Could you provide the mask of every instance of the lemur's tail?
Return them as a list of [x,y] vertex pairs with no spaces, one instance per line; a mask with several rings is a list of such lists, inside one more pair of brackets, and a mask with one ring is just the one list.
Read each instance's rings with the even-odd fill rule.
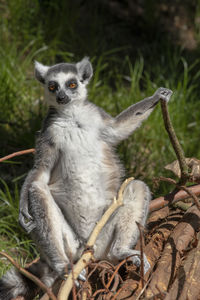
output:
[[[25,300],[30,300],[34,298],[39,292],[40,290],[38,286],[32,281],[20,273],[16,269],[12,268],[0,279],[0,300],[10,300],[17,297],[18,296],[23,296]],[[55,280],[56,278],[55,274],[49,267],[46,263],[40,260],[39,261],[31,265],[27,270],[41,279],[47,286],[51,286]]]

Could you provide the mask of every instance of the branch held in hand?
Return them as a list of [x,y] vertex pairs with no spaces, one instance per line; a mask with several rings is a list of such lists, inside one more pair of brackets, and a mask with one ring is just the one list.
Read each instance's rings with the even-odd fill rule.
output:
[[180,165],[181,175],[180,184],[184,185],[187,181],[189,177],[188,168],[187,164],[185,159],[184,152],[179,142],[174,129],[170,118],[168,109],[166,101],[161,99],[161,107],[163,116],[164,124],[169,136],[170,140],[175,152]]

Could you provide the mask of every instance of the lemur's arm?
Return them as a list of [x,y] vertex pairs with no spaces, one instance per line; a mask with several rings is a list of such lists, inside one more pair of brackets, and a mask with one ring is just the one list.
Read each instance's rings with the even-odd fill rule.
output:
[[104,138],[114,145],[127,138],[135,129],[139,127],[144,120],[149,116],[160,99],[163,99],[168,102],[172,94],[171,90],[164,88],[159,88],[154,94],[153,96],[144,99],[137,103],[132,105],[118,115],[114,118],[107,120],[106,125],[105,131],[103,132]]
[[19,209],[19,222],[22,227],[29,233],[34,229],[35,225],[34,221],[32,217],[29,213],[29,191],[31,186],[33,182],[38,181],[42,182],[48,185],[50,177],[51,171],[53,168],[57,159],[57,153],[54,145],[44,138],[40,137],[37,142],[36,146],[35,161],[34,165],[32,169],[29,173],[24,183],[21,191]]

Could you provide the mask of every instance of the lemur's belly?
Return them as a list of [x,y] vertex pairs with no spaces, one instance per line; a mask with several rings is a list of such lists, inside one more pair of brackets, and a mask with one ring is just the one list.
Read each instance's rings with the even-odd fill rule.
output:
[[95,170],[95,166],[92,164],[87,165],[83,168],[84,163],[75,170],[75,165],[73,170],[66,166],[67,170],[64,182],[58,182],[53,184],[50,188],[53,196],[55,200],[61,209],[66,219],[73,228],[75,232],[78,232],[79,236],[84,239],[88,238],[97,221],[99,220],[103,213],[110,203],[105,188],[104,179],[100,171]]
[[61,178],[64,178],[64,180],[56,182],[50,187],[52,193],[55,200],[61,209],[67,221],[71,224],[73,228],[83,239],[87,239],[95,225],[102,215],[105,209],[110,203],[108,194],[106,190],[106,177],[110,176],[105,173],[104,167],[100,159],[100,155],[96,155],[94,154],[91,156],[75,152],[69,153],[62,158],[62,164],[58,167],[58,171],[62,173]]
[[[89,155],[84,153],[80,154],[80,157],[73,157],[73,155],[67,157],[65,162],[66,166],[65,171],[65,180],[64,187],[66,194],[67,199],[65,200],[66,210],[63,206],[63,210],[68,220],[69,218],[71,225],[76,220],[74,229],[78,231],[81,237],[87,239],[95,225],[102,215],[105,208],[109,205],[109,200],[107,196],[105,182],[105,178],[103,172],[104,167],[102,163],[100,153],[90,153]],[[78,164],[74,163],[78,160]]]

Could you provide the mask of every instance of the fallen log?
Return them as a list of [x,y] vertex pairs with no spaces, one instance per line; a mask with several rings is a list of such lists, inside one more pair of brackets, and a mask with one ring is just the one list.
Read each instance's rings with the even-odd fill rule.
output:
[[183,252],[188,246],[194,236],[195,232],[199,231],[200,227],[200,212],[196,206],[192,206],[185,214],[181,221],[175,228],[168,240],[166,244],[163,252],[156,269],[152,276],[150,283],[146,291],[146,295],[147,299],[153,297],[159,293],[164,293],[168,291],[168,288],[173,281],[175,277],[177,270],[181,264],[181,256]]
[[[144,252],[150,264],[150,268],[146,274],[145,273],[144,280],[147,282],[152,272],[155,265],[160,257],[163,250],[163,248],[170,234],[181,219],[182,218],[180,214],[179,213],[175,214],[173,212],[173,215],[170,215],[159,224],[153,232],[149,242],[144,248]],[[160,215],[160,211],[154,212],[154,215],[150,217],[150,223],[148,222],[149,226],[153,221],[153,223],[157,222],[158,218],[162,215],[165,219],[167,213],[169,212],[168,207],[164,207],[166,208],[161,209],[161,213]],[[142,287],[142,283],[140,282],[138,286],[138,288],[134,295],[134,300],[140,294],[143,288]],[[155,215],[159,212],[158,216]]]
[[177,275],[177,277],[174,282],[169,291],[169,292],[165,298],[165,300],[169,300],[173,299],[180,300],[196,300],[200,294],[200,271],[199,273],[200,267],[200,234],[198,234],[198,243],[197,247],[190,251],[183,265],[179,269]]

